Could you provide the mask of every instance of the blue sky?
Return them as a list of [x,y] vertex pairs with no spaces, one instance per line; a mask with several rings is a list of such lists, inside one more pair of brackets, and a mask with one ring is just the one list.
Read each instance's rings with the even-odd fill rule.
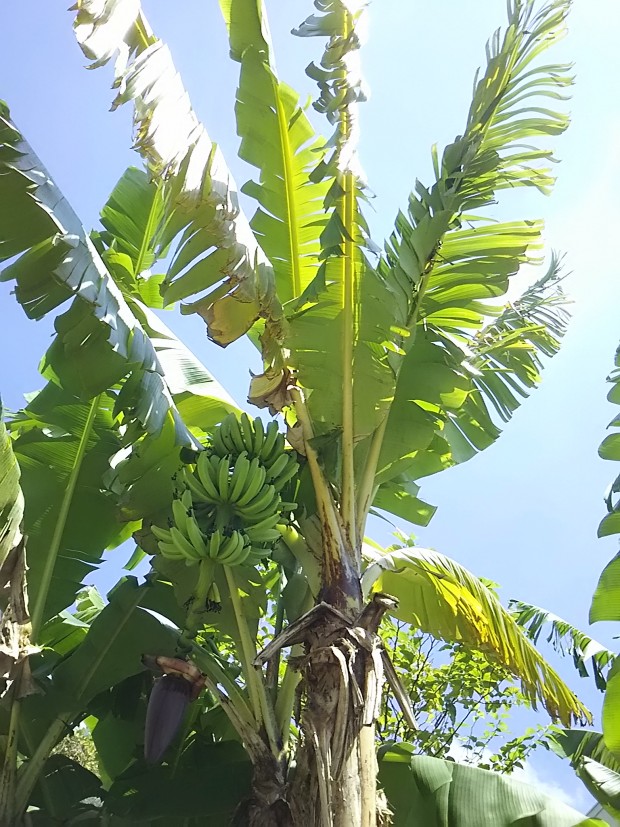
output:
[[[620,74],[620,7],[615,0],[575,0],[568,37],[554,50],[553,59],[574,61],[577,80],[569,106],[573,120],[570,131],[555,142],[559,159],[557,188],[549,200],[532,192],[503,198],[498,216],[544,217],[548,247],[566,252],[567,288],[574,300],[573,319],[561,353],[547,366],[542,388],[523,406],[496,445],[469,463],[424,482],[421,496],[440,507],[429,528],[416,531],[419,541],[453,557],[477,573],[501,583],[504,600],[514,597],[545,606],[585,630],[590,599],[601,569],[616,551],[617,540],[596,540],[604,488],[617,469],[597,458],[597,447],[614,412],[605,399],[605,382],[620,335],[620,290],[615,250],[620,224],[617,183],[620,179],[620,117],[612,84]],[[372,93],[361,113],[361,159],[375,197],[369,216],[373,237],[380,243],[391,228],[397,207],[403,207],[416,178],[430,181],[430,144],[444,145],[462,131],[476,67],[484,60],[484,41],[505,18],[505,0],[375,0],[370,10],[370,39],[363,52],[364,72]],[[111,71],[84,72],[85,61],[74,40],[64,2],[5,2],[1,6],[0,96],[8,101],[14,118],[88,228],[96,223],[99,208],[126,166],[140,161],[130,147],[130,109],[109,113]],[[195,106],[214,140],[219,143],[240,186],[249,176],[249,169],[237,160],[233,108],[237,66],[229,61],[227,43],[216,0],[143,1],[143,6],[157,34],[167,41]],[[19,407],[23,393],[40,386],[36,364],[51,340],[51,321],[28,322],[5,285],[0,285],[3,319],[0,329],[0,390],[7,406]],[[320,55],[320,41],[291,38],[288,31],[312,11],[310,0],[268,1],[280,75],[303,94],[315,95],[314,84],[303,74],[306,64]],[[248,354],[259,368],[253,349],[238,343],[224,352],[209,343],[197,318],[167,320],[238,400],[246,398]],[[533,764],[542,780],[563,785],[577,804],[586,802],[571,774],[550,756],[542,755]],[[597,712],[600,699],[566,667],[560,670]],[[591,632],[613,649],[615,628],[598,624]]]

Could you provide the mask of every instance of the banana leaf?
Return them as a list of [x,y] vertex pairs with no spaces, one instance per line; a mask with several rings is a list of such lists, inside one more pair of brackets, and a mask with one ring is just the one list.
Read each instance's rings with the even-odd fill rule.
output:
[[546,638],[561,655],[570,655],[581,677],[589,676],[588,665],[589,663],[597,689],[604,691],[606,684],[606,675],[616,658],[616,654],[595,640],[557,616],[541,608],[520,601],[510,600],[510,607],[517,623],[524,628],[536,645],[544,628],[548,633]]
[[22,470],[22,484],[26,500],[24,519],[28,540],[28,589],[34,629],[38,633],[43,622],[72,604],[85,577],[100,564],[104,551],[121,543],[127,537],[127,528],[119,521],[114,500],[103,491],[102,479],[109,467],[109,458],[122,447],[113,425],[114,398],[104,393],[88,404],[50,382],[8,425],[15,436],[14,449]]
[[571,729],[560,730],[552,735],[549,744],[551,749],[561,757],[569,759],[576,773],[590,794],[615,818],[620,817],[620,762],[605,746],[602,733],[586,730]]
[[[168,302],[211,291],[183,308],[186,313],[199,313],[207,324],[209,336],[219,344],[226,345],[245,333],[261,314],[266,320],[267,332],[263,345],[265,358],[276,359],[279,355],[283,319],[281,306],[275,295],[273,268],[259,245],[239,204],[237,188],[219,148],[213,143],[193,110],[167,47],[153,34],[138,1],[130,5],[119,0],[83,0],[76,9],[75,32],[79,45],[94,67],[103,65],[116,55],[114,85],[119,91],[113,103],[113,109],[127,102],[133,102],[137,138],[136,147],[145,159],[152,175],[169,179],[171,183],[171,202],[177,212],[177,230],[182,232],[165,283],[164,300]],[[184,287],[175,286],[175,278],[185,271]]]
[[260,170],[259,180],[251,180],[242,186],[242,192],[254,198],[260,205],[251,220],[251,227],[274,268],[277,293],[287,312],[291,312],[291,301],[299,297],[316,276],[320,263],[320,235],[326,221],[323,205],[329,183],[312,179],[311,173],[325,154],[324,142],[317,135],[300,103],[298,94],[278,77],[262,0],[219,0],[228,32],[232,58],[241,64],[235,111],[238,133],[241,139],[239,156]]
[[0,262],[18,257],[1,272],[2,281],[17,280],[16,296],[29,318],[39,319],[74,296],[71,308],[56,320],[57,337],[44,360],[44,374],[88,400],[121,381],[130,370],[140,378],[132,388],[135,410],[140,412],[140,423],[147,433],[159,433],[168,417],[172,420],[178,445],[192,445],[194,440],[178,413],[162,376],[162,369],[152,344],[127,304],[73,210],[59,191],[43,165],[9,117],[5,104],[0,111],[0,225]]
[[559,720],[568,726],[571,721],[590,721],[592,716],[540,654],[510,613],[502,605],[491,589],[461,565],[435,551],[414,547],[404,548],[384,552],[365,545],[364,550],[368,565],[362,578],[365,594],[372,590],[384,591],[399,600],[394,616],[435,637],[453,642],[462,642],[494,657],[520,679],[523,692],[535,707],[540,702],[553,719]]
[[590,819],[565,804],[546,795],[535,788],[506,776],[451,761],[413,754],[411,745],[398,744],[381,751],[379,777],[395,815],[393,827],[477,827],[487,824],[499,827],[604,827],[604,822],[597,819]]

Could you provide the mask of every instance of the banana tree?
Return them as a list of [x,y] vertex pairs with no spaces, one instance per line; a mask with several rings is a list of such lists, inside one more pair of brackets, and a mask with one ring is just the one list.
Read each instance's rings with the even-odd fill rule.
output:
[[[587,676],[589,663],[597,689],[605,693],[602,718],[602,732],[578,729],[564,729],[555,734],[550,743],[555,752],[569,760],[576,773],[590,792],[612,817],[618,818],[620,813],[620,662],[616,654],[560,618],[538,607],[514,600],[512,606],[516,621],[527,630],[528,634],[535,644],[545,627],[551,628],[547,639],[561,653],[570,655],[582,676]],[[620,620],[619,594],[620,559],[617,554],[602,572],[590,607],[590,622]],[[620,490],[620,475],[609,486],[605,496],[607,512],[598,528],[598,537],[605,537],[620,533],[620,502],[617,497]],[[613,461],[620,461],[620,437],[615,429],[606,436],[599,448],[600,458]],[[611,387],[607,398],[611,403],[620,404],[620,347],[616,353],[614,369],[608,378]],[[618,429],[620,418],[613,416],[609,428]]]
[[[555,727],[548,740],[548,747],[562,758],[567,759],[588,791],[614,819],[620,815],[620,765],[617,755],[607,748],[605,734],[589,729]],[[511,601],[511,607],[518,624],[525,628],[533,642],[537,643],[544,629],[548,633],[546,639],[559,654],[571,657],[581,677],[591,677],[599,691],[606,692],[608,681],[612,681],[616,670],[617,655],[582,631],[544,609],[519,601]],[[605,704],[609,719],[609,699]]]
[[[69,301],[41,367],[47,386],[7,423],[25,497],[23,532],[28,535],[28,593],[32,615],[29,693],[12,684],[5,701],[11,749],[5,749],[1,814],[5,824],[17,824],[30,806],[29,819],[215,823],[309,825],[383,825],[400,805],[378,788],[374,725],[385,679],[405,718],[416,727],[410,701],[380,639],[379,626],[386,613],[424,632],[481,650],[521,680],[524,695],[566,725],[589,716],[486,585],[456,562],[423,548],[383,549],[367,540],[368,515],[382,512],[425,525],[435,510],[418,498],[419,479],[469,459],[493,443],[520,403],[539,382],[543,357],[556,353],[568,320],[557,261],[517,302],[502,301],[512,276],[541,257],[541,221],[496,222],[479,214],[504,189],[523,185],[550,192],[552,151],[531,143],[565,131],[567,117],[540,104],[562,98],[571,81],[567,66],[539,64],[538,57],[563,34],[569,0],[509,2],[507,26],[491,38],[464,129],[441,154],[433,148],[434,182],[416,185],[382,249],[372,242],[362,210],[368,193],[356,153],[358,106],[366,97],[358,61],[365,2],[323,0],[295,34],[328,38],[320,64],[308,67],[320,90],[314,107],[326,116],[332,136],[317,133],[297,94],[278,77],[262,0],[220,0],[233,58],[241,67],[235,108],[241,156],[259,171],[241,190],[259,205],[248,220],[224,158],[193,111],[167,48],[154,34],[137,0],[80,0],[75,10],[75,36],[95,67],[114,60],[114,104],[134,107],[134,143],[146,167],[125,172],[101,212],[101,230],[87,232],[4,107],[0,120],[0,257],[23,310],[35,320]],[[161,320],[158,310],[181,302],[182,314],[199,314],[211,340],[224,347],[246,334],[260,352],[264,370],[250,382],[248,401],[272,416],[249,418]],[[131,536],[137,543],[128,568],[150,557],[147,578],[123,577],[105,601],[79,596],[84,576]],[[91,730],[100,765],[99,776],[51,750],[80,721]],[[576,824],[573,812],[543,815],[538,823]],[[507,803],[498,818],[521,819],[524,810]],[[455,790],[466,775],[448,773]]]
[[[602,732],[582,731],[568,731],[558,741],[558,751],[569,758],[576,772],[590,792],[613,817],[620,817],[620,662],[616,656],[608,657],[600,650],[593,658],[603,657],[606,665],[611,665],[601,688],[605,691],[602,718]],[[590,622],[620,620],[618,587],[620,567],[620,559],[617,554],[604,569],[597,585],[590,609]],[[607,513],[599,525],[598,536],[603,537],[620,533],[620,503],[617,496],[620,491],[620,475],[609,486],[605,498]],[[602,459],[620,461],[620,438],[617,432],[620,419],[615,415],[608,426],[615,430],[606,436],[598,451]],[[607,399],[614,404],[620,403],[620,346],[616,353],[614,369],[608,378],[611,385]]]

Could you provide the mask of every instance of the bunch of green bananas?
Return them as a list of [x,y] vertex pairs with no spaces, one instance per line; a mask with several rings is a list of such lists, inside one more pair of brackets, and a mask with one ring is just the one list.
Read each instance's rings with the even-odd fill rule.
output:
[[243,413],[240,423],[233,414],[228,416],[216,431],[210,448],[199,453],[194,467],[186,467],[184,471],[185,490],[172,504],[173,525],[166,529],[153,524],[152,531],[159,543],[161,554],[171,559],[184,560],[189,566],[207,558],[226,566],[253,565],[269,555],[273,544],[282,536],[276,526],[285,522],[296,504],[283,502],[280,493],[297,472],[298,464],[292,453],[285,451],[284,438],[275,422],[271,422],[265,431],[261,419],[252,420]]

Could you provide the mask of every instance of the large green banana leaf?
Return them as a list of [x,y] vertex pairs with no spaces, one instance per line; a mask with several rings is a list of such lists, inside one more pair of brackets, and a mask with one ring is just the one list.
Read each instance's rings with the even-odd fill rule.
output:
[[604,822],[597,819],[589,819],[563,803],[546,795],[535,788],[506,776],[450,761],[413,754],[409,744],[397,744],[381,753],[379,778],[386,792],[390,806],[394,812],[394,827],[481,827],[486,824],[495,827],[604,827]]
[[108,596],[109,602],[92,620],[87,633],[74,649],[64,658],[46,656],[40,666],[44,692],[25,699],[23,703],[23,721],[20,730],[20,752],[30,758],[22,768],[17,791],[18,802],[22,807],[27,803],[41,767],[50,750],[89,710],[91,702],[99,695],[129,677],[145,671],[141,658],[145,651],[168,655],[174,654],[177,637],[171,629],[150,613],[138,607],[149,585],[140,586],[135,578],[127,578],[120,581]]
[[[169,193],[161,179],[152,179],[143,171],[130,167],[118,181],[101,212],[101,222],[105,230],[94,237],[104,260],[132,311],[146,333],[157,355],[165,383],[185,424],[193,436],[200,438],[231,411],[239,411],[236,403],[197,358],[150,308],[161,308],[163,301],[161,295],[162,275],[152,274],[150,269],[167,254],[171,239],[177,233],[177,215],[169,206]],[[172,490],[172,477],[179,467],[178,449],[171,429],[164,427],[157,438],[150,437],[147,443],[139,446],[125,459],[114,463],[114,471],[106,482],[110,487],[122,493],[122,508],[126,518],[143,517],[168,505]],[[124,403],[119,393],[119,403],[127,404],[126,393]]]
[[153,345],[127,304],[73,210],[59,191],[35,153],[22,136],[4,108],[0,114],[0,206],[0,262],[21,256],[2,271],[2,281],[17,280],[16,297],[29,317],[38,319],[73,297],[71,308],[56,320],[57,337],[44,359],[44,370],[47,376],[83,398],[90,398],[120,382],[130,371],[140,379],[132,387],[133,404],[141,425],[149,433],[159,433],[168,418],[173,422],[177,444],[193,444],[193,438],[176,409],[162,376],[163,372]]
[[38,635],[42,622],[72,604],[84,578],[98,565],[106,548],[117,545],[127,537],[127,529],[118,519],[115,502],[103,489],[103,478],[109,468],[109,460],[122,446],[113,425],[114,397],[103,393],[90,402],[84,402],[53,383],[49,383],[9,425],[15,435],[14,450],[22,469],[22,485],[26,502],[24,520],[28,541],[28,588],[34,631]]
[[566,307],[568,300],[561,287],[560,261],[553,255],[547,273],[527,289],[517,300],[506,304],[500,316],[477,332],[469,344],[470,358],[462,367],[470,371],[470,389],[463,405],[455,411],[443,406],[438,413],[444,423],[443,434],[449,442],[453,462],[463,462],[490,445],[501,434],[500,423],[508,422],[523,400],[540,383],[544,357],[552,357],[559,351],[561,339],[566,331],[569,317]]
[[523,691],[533,704],[542,703],[552,718],[569,725],[571,721],[589,721],[591,715],[540,654],[496,596],[481,580],[453,560],[431,550],[413,547],[381,552],[366,545],[364,554],[369,562],[363,576],[363,585],[366,593],[372,589],[386,592],[399,600],[395,616],[416,628],[445,640],[462,642],[495,657],[520,679]]
[[[543,164],[552,161],[551,151],[523,148],[522,141],[564,131],[567,117],[539,107],[540,97],[562,98],[561,90],[571,82],[565,66],[531,68],[530,62],[562,34],[567,2],[548,3],[535,17],[532,2],[509,5],[509,25],[501,40],[499,32],[489,45],[487,70],[477,83],[465,133],[445,150],[441,161],[434,155],[436,181],[429,190],[418,184],[410,199],[407,215],[400,213],[379,270],[400,286],[403,326],[411,332],[401,343],[406,352],[399,375],[378,469],[380,482],[396,472],[412,480],[453,462],[464,461],[493,442],[500,433],[492,409],[500,421],[508,418],[539,379],[540,355],[554,355],[566,325],[562,293],[558,290],[557,262],[553,260],[548,274],[525,293],[520,302],[494,310],[489,302],[505,294],[510,278],[540,249],[540,222],[493,223],[466,214],[492,202],[496,192],[508,186],[533,185],[546,192],[553,181]],[[426,416],[426,446],[419,447],[420,421]],[[502,314],[490,325],[485,320],[496,312]]]
[[114,188],[101,212],[100,220],[104,228],[103,232],[91,234],[106,264],[126,298],[133,297],[150,307],[163,308],[163,301],[160,288],[165,276],[152,273],[152,268],[167,253],[171,238],[176,234],[175,214],[170,205],[169,189],[161,178],[152,179],[142,170],[130,166],[123,174]]
[[[17,278],[17,296],[29,314],[38,317],[76,292],[76,298],[69,311],[56,320],[57,337],[44,359],[44,373],[53,380],[10,426],[19,436],[15,447],[24,465],[24,484],[28,498],[26,524],[29,536],[29,589],[36,633],[43,621],[72,603],[85,575],[100,563],[102,551],[124,540],[128,533],[118,519],[118,496],[126,520],[152,513],[169,503],[173,476],[179,465],[179,445],[190,444],[237,406],[199,361],[142,301],[158,306],[158,277],[144,277],[148,267],[166,252],[171,217],[164,214],[165,193],[142,172],[130,169],[119,181],[101,215],[105,230],[93,244],[41,165],[8,121],[4,121],[4,164],[7,171],[0,184],[12,199],[12,213],[31,226],[30,236],[20,235],[8,218],[4,226],[3,257],[11,257],[26,247],[28,251],[4,271],[3,278]],[[66,248],[67,230],[77,247]],[[26,177],[14,159],[29,171]],[[65,251],[56,261],[57,248]],[[83,400],[96,395],[90,404]]]
[[[168,506],[173,486],[172,475],[180,468],[179,449],[172,421],[167,420],[159,434],[144,438],[130,428],[123,435],[118,426],[118,408],[121,404],[131,422],[133,381],[129,378],[118,395],[113,389],[85,402],[51,381],[9,425],[16,437],[13,447],[22,466],[22,485],[26,496],[25,527],[29,537],[28,556],[29,569],[28,586],[35,630],[39,631],[43,622],[72,603],[86,576],[99,565],[104,551],[125,541],[134,527],[126,521],[149,515]],[[179,341],[148,308],[134,304],[134,308],[157,353],[165,380],[191,433],[201,434],[237,407],[190,352]],[[135,411],[135,420],[144,419],[140,410]],[[122,398],[129,386],[128,398]]]
[[604,738],[606,747],[613,753],[616,758],[620,759],[620,661],[616,660],[607,677],[607,686],[603,705],[602,722]]
[[98,810],[94,803],[101,800],[105,793],[100,780],[93,772],[87,769],[78,762],[62,754],[54,754],[45,762],[39,782],[35,788],[31,799],[32,805],[38,809],[33,811],[31,822],[32,827],[43,827],[47,824],[89,824],[93,825],[101,823]]
[[46,648],[49,652],[55,652],[59,659],[68,656],[84,639],[94,619],[99,615],[106,605],[105,601],[96,588],[91,586],[83,589],[77,594],[74,609],[60,612],[44,625],[40,638],[41,646]]
[[323,204],[328,188],[326,181],[312,180],[310,174],[325,154],[324,141],[319,140],[294,91],[278,78],[262,0],[219,0],[228,30],[232,57],[241,63],[240,75],[236,106],[237,130],[241,140],[239,154],[246,161],[260,170],[260,180],[247,182],[241,190],[256,199],[260,205],[250,223],[262,247],[273,265],[278,296],[283,305],[299,297],[314,278],[320,263],[320,235],[326,221]]
[[[357,261],[355,311],[346,319],[344,277],[331,257],[305,295],[305,303],[290,321],[292,356],[301,383],[310,391],[309,408],[320,433],[345,427],[348,364],[353,363],[353,418],[358,472],[381,445],[376,483],[390,482],[403,492],[384,491],[375,503],[385,508],[408,501],[410,481],[467,458],[496,439],[500,431],[486,404],[498,409],[499,420],[507,418],[539,379],[540,354],[553,355],[566,322],[557,287],[557,266],[526,295],[520,308],[489,304],[506,293],[509,281],[524,263],[538,260],[542,224],[535,221],[496,223],[472,214],[493,201],[497,192],[509,186],[531,185],[547,193],[553,181],[548,168],[553,156],[549,150],[523,148],[524,141],[561,133],[568,123],[566,116],[539,106],[544,98],[559,98],[570,81],[566,67],[532,67],[531,62],[563,34],[568,2],[547,4],[538,14],[530,2],[510,4],[508,27],[489,44],[487,69],[477,82],[465,132],[446,148],[441,160],[434,154],[436,180],[430,190],[418,183],[377,267],[370,266],[369,254]],[[314,18],[306,33],[333,35],[341,22],[334,2],[331,16]],[[367,246],[359,204],[346,233],[361,247]],[[353,325],[353,350],[345,350],[344,327]],[[328,240],[323,233],[324,246],[344,244],[335,229]],[[339,83],[357,88],[355,80],[338,76]],[[318,71],[319,87],[323,94],[328,80]],[[500,317],[491,325],[486,322],[494,314]],[[389,406],[387,426],[382,422]],[[424,521],[427,511],[418,509]]]
[[600,576],[592,601],[589,618],[591,623],[602,621],[620,621],[620,554],[617,554],[605,567]]
[[236,808],[249,792],[252,768],[246,753],[241,744],[233,740],[215,740],[211,735],[211,743],[206,737],[198,739],[182,755],[175,773],[171,773],[169,767],[131,767],[117,779],[106,797],[106,805],[114,815],[127,819],[123,824],[144,822],[182,827],[193,819],[205,824],[222,825],[229,824]]
[[146,651],[170,656],[174,653],[176,642],[176,633],[151,613],[139,607],[149,588],[148,584],[138,585],[136,578],[128,577],[121,580],[108,595],[108,603],[91,622],[88,632],[78,647],[67,657],[58,663],[53,672],[53,685],[46,694],[46,702],[58,711],[74,710],[78,713],[85,709],[92,698],[128,677],[144,670],[141,658]]
[[99,67],[118,54],[122,55],[115,63],[115,87],[120,89],[112,107],[133,101],[137,137],[136,144],[153,174],[171,179],[171,200],[182,218],[176,226],[183,231],[169,270],[164,297],[167,302],[213,290],[184,308],[184,312],[198,312],[206,321],[210,337],[223,346],[244,334],[261,314],[265,318],[267,330],[262,349],[268,358],[277,359],[282,332],[282,310],[275,294],[273,268],[259,245],[239,204],[237,188],[219,148],[211,140],[193,110],[166,46],[154,36],[138,2],[127,3],[123,0],[82,0],[78,7],[75,24],[76,37],[84,53]]
[[[421,330],[415,350],[417,361],[407,356],[399,375],[399,384],[391,407],[375,480],[380,484],[373,505],[416,523],[425,525],[435,511],[416,497],[418,488],[414,480],[440,471],[451,465],[468,460],[492,444],[502,432],[496,420],[508,421],[521,402],[539,382],[543,356],[552,356],[557,352],[567,324],[566,299],[559,284],[558,261],[554,258],[547,273],[523,293],[519,299],[506,305],[501,315],[478,331],[466,347],[452,338],[444,338],[444,348],[436,348],[427,342]],[[465,359],[457,369],[451,356]]]

